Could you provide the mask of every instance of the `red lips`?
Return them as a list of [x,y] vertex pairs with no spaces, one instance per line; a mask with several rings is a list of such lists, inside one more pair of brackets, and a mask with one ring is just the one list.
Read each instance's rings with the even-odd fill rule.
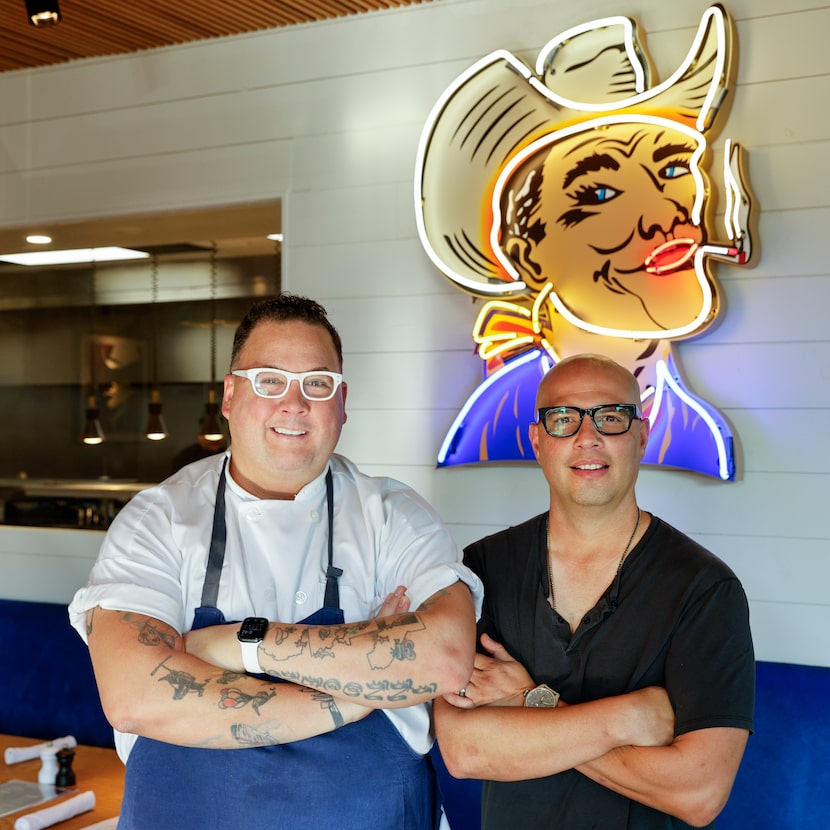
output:
[[688,238],[676,238],[668,241],[658,246],[646,257],[644,264],[646,272],[655,275],[665,275],[684,268],[694,256],[699,247],[695,239]]

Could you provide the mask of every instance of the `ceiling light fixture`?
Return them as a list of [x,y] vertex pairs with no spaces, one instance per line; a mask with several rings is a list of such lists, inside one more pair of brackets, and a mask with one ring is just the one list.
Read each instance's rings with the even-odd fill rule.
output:
[[95,327],[96,293],[96,273],[94,260],[90,272],[89,283],[90,295],[89,318],[90,323],[88,348],[89,352],[89,390],[85,415],[85,423],[82,435],[83,443],[89,445],[98,445],[104,441],[104,432],[100,422],[98,403],[98,393]]
[[32,266],[86,263],[140,259],[146,259],[151,255],[147,252],[117,247],[103,247],[49,251],[39,251],[22,253],[0,254],[0,261],[21,265]]
[[198,434],[199,438],[207,442],[216,442],[223,441],[225,436],[219,418],[219,406],[216,400],[216,312],[215,306],[216,296],[217,269],[216,258],[217,251],[216,244],[214,241],[211,248],[210,263],[210,364],[211,378],[208,393],[208,398]]
[[157,298],[158,294],[158,257],[154,254],[151,261],[152,311],[153,315],[152,360],[152,385],[148,419],[145,434],[149,440],[158,441],[165,439],[168,434],[165,422],[162,413],[162,407],[158,382],[158,349],[159,335]]
[[89,445],[95,445],[103,443],[104,439],[103,429],[100,422],[99,411],[97,407],[97,396],[91,393],[88,399],[88,406],[85,413],[85,424],[82,436],[83,443]]
[[281,277],[281,252],[282,246],[280,241],[274,239],[273,262],[273,293],[275,296],[280,293]]
[[41,28],[45,28],[53,26],[61,21],[61,15],[57,0],[26,0],[26,8],[30,23],[36,27]]
[[52,241],[52,237],[48,235],[44,234],[30,234],[26,236],[26,242],[30,244],[50,244]]

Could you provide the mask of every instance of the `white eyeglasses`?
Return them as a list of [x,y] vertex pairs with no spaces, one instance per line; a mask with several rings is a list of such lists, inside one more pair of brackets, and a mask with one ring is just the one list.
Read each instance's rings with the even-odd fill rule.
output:
[[266,398],[279,399],[286,395],[292,381],[297,381],[303,397],[313,401],[326,401],[333,397],[342,381],[342,374],[325,371],[314,371],[299,373],[267,368],[253,368],[245,370],[232,370],[232,375],[248,378],[256,395]]

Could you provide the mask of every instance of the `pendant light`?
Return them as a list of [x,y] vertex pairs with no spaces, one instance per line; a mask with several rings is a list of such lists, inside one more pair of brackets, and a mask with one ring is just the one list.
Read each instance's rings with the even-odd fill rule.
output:
[[152,353],[152,384],[147,425],[145,435],[149,440],[158,441],[165,439],[168,435],[167,429],[162,413],[162,407],[158,382],[158,347],[159,337],[158,314],[158,254],[153,254],[151,261],[151,301],[153,320]]
[[89,287],[90,296],[89,317],[89,366],[90,376],[84,427],[82,435],[83,444],[92,445],[101,444],[105,438],[100,421],[98,405],[97,361],[95,359],[96,350],[95,337],[96,285],[96,264],[94,259],[90,266]]
[[57,0],[25,0],[25,4],[28,18],[31,25],[40,28],[44,28],[53,26],[60,22],[62,18]]
[[199,438],[207,442],[218,442],[224,440],[224,434],[219,417],[219,405],[216,399],[216,298],[217,266],[216,260],[217,252],[216,243],[212,242],[210,258],[210,383],[208,391],[208,398],[198,434]]
[[88,396],[87,407],[85,414],[85,423],[82,438],[83,443],[90,445],[94,445],[101,444],[104,440],[105,436],[100,422],[99,413],[97,406],[97,396],[93,393]]
[[281,258],[282,234],[272,234],[267,238],[272,239],[274,244],[273,259],[273,296],[280,294],[281,276]]

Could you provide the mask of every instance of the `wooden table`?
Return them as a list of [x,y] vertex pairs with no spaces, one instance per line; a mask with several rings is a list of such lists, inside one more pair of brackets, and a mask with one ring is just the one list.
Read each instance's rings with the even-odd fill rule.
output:
[[[92,790],[96,795],[96,808],[55,825],[56,830],[80,830],[98,822],[118,815],[123,793],[124,767],[114,750],[81,745],[75,748],[75,757],[72,765],[76,775],[75,790],[62,795],[57,799],[28,808],[15,813],[0,817],[0,830],[12,830],[15,820],[20,816],[55,804],[81,792]],[[41,740],[0,734],[0,783],[15,780],[36,782],[41,765],[39,758],[10,765],[6,764],[3,757],[6,747],[24,747],[44,742]]]

